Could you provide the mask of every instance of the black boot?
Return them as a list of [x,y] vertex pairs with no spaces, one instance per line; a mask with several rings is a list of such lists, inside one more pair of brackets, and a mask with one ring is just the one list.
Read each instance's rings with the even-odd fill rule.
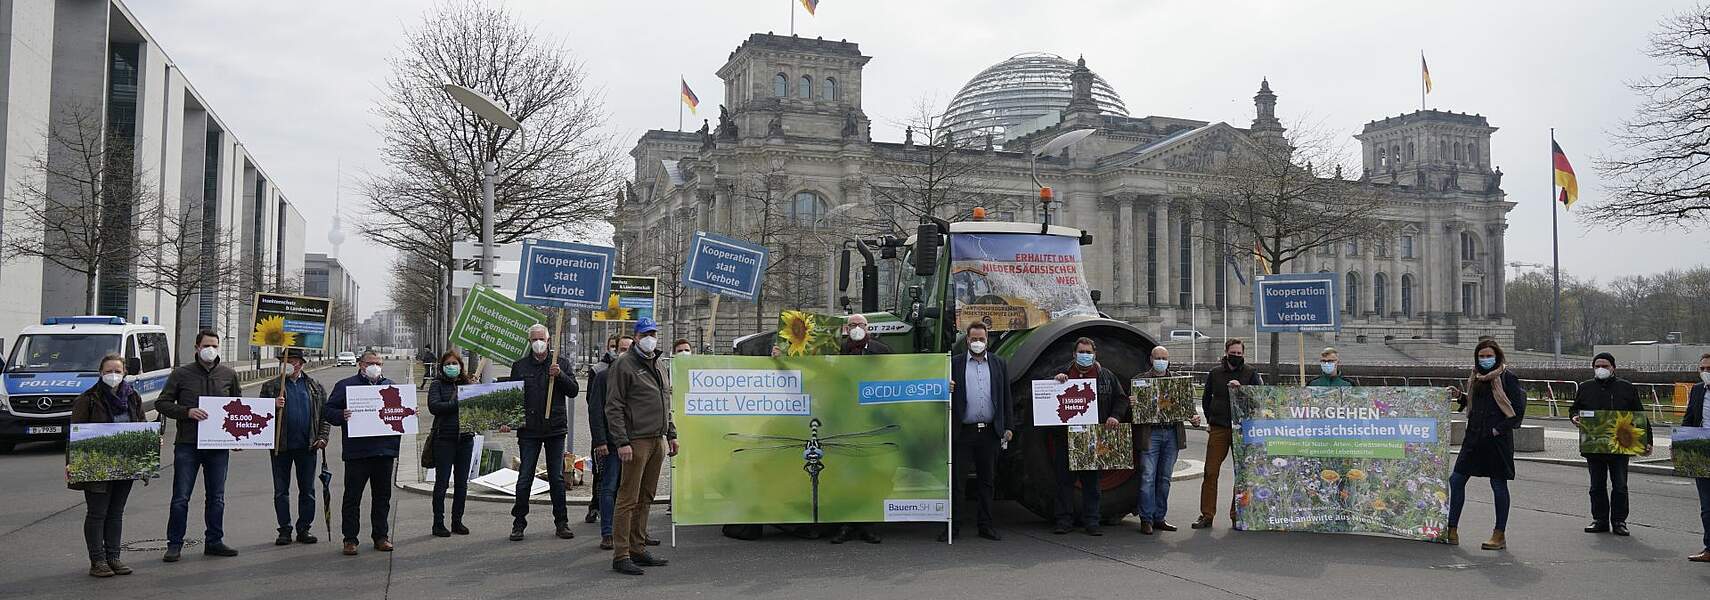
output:
[[621,559],[612,562],[612,569],[617,572],[628,575],[632,575],[637,576],[642,575],[646,572],[638,566],[628,557]]

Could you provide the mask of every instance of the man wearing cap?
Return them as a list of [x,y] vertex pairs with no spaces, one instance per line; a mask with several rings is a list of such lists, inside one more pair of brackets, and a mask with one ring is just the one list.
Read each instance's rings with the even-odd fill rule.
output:
[[298,515],[295,525],[295,541],[309,545],[318,541],[311,531],[316,501],[314,497],[316,450],[326,448],[328,429],[321,416],[327,397],[322,385],[304,372],[305,360],[302,349],[285,349],[282,365],[285,371],[285,378],[269,378],[261,387],[262,396],[276,398],[277,413],[280,417],[276,445],[271,457],[274,489],[274,506],[279,525],[275,545],[288,545],[293,541],[289,496],[291,479],[294,470],[298,486]]
[[[1631,535],[1625,522],[1629,512],[1628,475],[1628,454],[1589,454],[1583,453],[1589,473],[1592,522],[1583,529],[1588,533],[1612,532],[1619,536]],[[1615,376],[1615,360],[1612,354],[1605,352],[1596,355],[1592,362],[1594,378],[1579,384],[1577,394],[1570,410],[1572,421],[1581,426],[1582,417],[1589,416],[1595,411],[1633,411],[1642,413],[1644,409],[1635,386],[1627,380]],[[1643,453],[1648,456],[1652,450],[1650,431],[1646,428]]]
[[517,431],[520,459],[518,479],[512,512],[513,528],[508,539],[512,541],[523,541],[530,507],[529,499],[535,475],[535,469],[544,453],[556,536],[561,539],[572,539],[574,534],[569,527],[563,473],[566,438],[570,431],[569,406],[579,391],[569,359],[563,356],[552,356],[549,332],[544,325],[536,324],[529,328],[530,352],[512,365],[510,379],[523,381],[524,409],[524,424]]
[[658,326],[651,318],[637,320],[634,345],[619,357],[606,372],[606,441],[614,447],[622,464],[613,525],[613,570],[628,575],[644,575],[642,567],[665,566],[669,561],[651,555],[646,549],[646,535],[649,512],[654,498],[663,458],[677,454],[676,433],[671,418],[667,388],[659,362],[660,355]]

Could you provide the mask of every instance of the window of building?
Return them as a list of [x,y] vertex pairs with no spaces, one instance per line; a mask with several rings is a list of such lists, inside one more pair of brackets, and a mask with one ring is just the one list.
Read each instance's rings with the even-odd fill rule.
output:
[[1387,258],[1391,257],[1393,251],[1392,249],[1392,245],[1386,241],[1376,245],[1375,248],[1377,256],[1381,258]]
[[1345,311],[1351,315],[1357,315],[1359,311],[1360,279],[1357,273],[1351,271],[1345,275]]
[[802,75],[798,83],[797,96],[802,99],[812,99],[812,92],[813,82],[811,77],[807,75]]
[[1461,259],[1464,261],[1471,261],[1475,260],[1476,254],[1476,243],[1472,234],[1468,232],[1463,231],[1460,236],[1461,242]]
[[1377,273],[1373,275],[1373,285],[1372,290],[1374,309],[1375,313],[1381,317],[1385,314],[1387,290],[1387,278],[1385,274],[1381,273]]
[[1401,250],[1401,257],[1408,259],[1415,258],[1414,251],[1414,236],[1410,234],[1400,236]]
[[1412,294],[1413,288],[1413,279],[1410,274],[1405,274],[1401,276],[1400,287],[1400,312],[1404,318],[1411,318],[1413,314]]
[[838,85],[836,79],[828,77],[823,82],[821,92],[821,100],[828,101],[836,101],[839,97]]
[[773,96],[780,98],[788,97],[788,78],[784,73],[780,72],[775,75],[773,82]]
[[1441,141],[1439,145],[1439,149],[1438,160],[1447,160],[1451,157],[1451,153],[1448,141]]
[[816,193],[809,191],[802,191],[795,194],[789,210],[789,217],[792,221],[804,225],[813,226],[824,214],[827,208],[824,200]]
[[1405,156],[1407,161],[1412,161],[1414,160],[1416,148],[1415,147],[1415,143],[1410,141],[1406,147],[1406,154]]
[[1397,162],[1402,158],[1401,147],[1398,143],[1390,147],[1390,155],[1392,158],[1392,162]]
[[1476,283],[1463,283],[1461,287],[1461,296],[1462,314],[1466,316],[1473,316],[1475,304],[1477,298],[1476,287]]
[[1346,256],[1351,258],[1354,257],[1358,257],[1360,253],[1359,242],[1358,240],[1350,240],[1346,242],[1345,247]]
[[1318,252],[1319,256],[1329,257],[1334,255],[1335,247],[1331,244],[1325,244],[1319,247]]
[[1385,148],[1379,147],[1376,153],[1376,163],[1381,168],[1386,167],[1388,158]]
[[1458,162],[1464,160],[1464,148],[1461,144],[1457,143],[1453,145],[1453,160]]
[[1467,162],[1475,166],[1480,165],[1480,157],[1477,140],[1468,143],[1466,147],[1467,157]]

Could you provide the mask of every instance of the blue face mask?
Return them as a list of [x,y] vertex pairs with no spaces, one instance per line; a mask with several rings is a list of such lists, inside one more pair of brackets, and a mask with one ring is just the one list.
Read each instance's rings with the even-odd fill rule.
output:
[[1333,375],[1336,371],[1337,364],[1333,362],[1321,362],[1321,369],[1324,375]]
[[442,366],[442,373],[449,378],[455,378],[459,376],[461,372],[461,369],[460,365],[454,364],[447,364]]
[[1076,364],[1084,368],[1092,366],[1095,361],[1095,354],[1080,352],[1076,354]]
[[1153,359],[1153,365],[1154,371],[1161,373],[1167,371],[1170,362],[1166,359]]
[[1494,357],[1481,357],[1477,359],[1477,363],[1480,369],[1487,371],[1494,369],[1497,363],[1496,358]]

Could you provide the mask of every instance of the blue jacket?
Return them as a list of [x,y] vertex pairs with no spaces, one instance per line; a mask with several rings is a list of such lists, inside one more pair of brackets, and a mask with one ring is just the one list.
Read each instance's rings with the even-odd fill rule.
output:
[[350,386],[390,385],[395,383],[384,376],[377,382],[371,382],[359,373],[336,382],[323,409],[323,419],[327,424],[339,426],[341,430],[341,458],[346,461],[357,459],[385,457],[395,458],[399,456],[401,436],[383,436],[350,438],[343,413],[347,406],[346,388]]

